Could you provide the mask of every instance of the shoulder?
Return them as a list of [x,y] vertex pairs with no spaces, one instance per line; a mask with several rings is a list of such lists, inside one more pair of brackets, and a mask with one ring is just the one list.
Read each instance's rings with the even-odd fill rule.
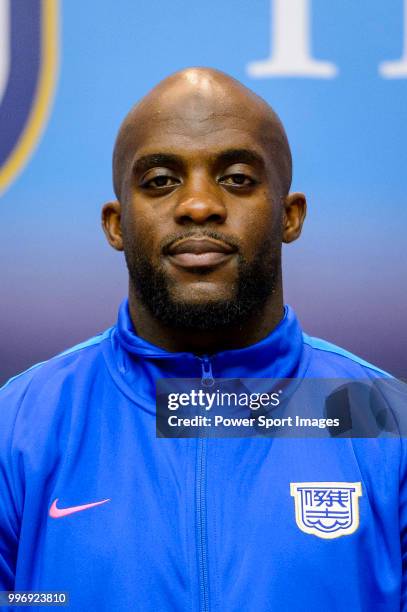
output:
[[357,377],[364,378],[367,376],[371,378],[382,377],[392,377],[391,374],[374,365],[345,349],[322,339],[303,333],[303,341],[306,348],[312,353],[310,366],[311,370],[320,371],[316,375],[346,377]]
[[113,328],[109,328],[108,330],[74,346],[45,361],[35,364],[23,372],[9,379],[0,389],[0,418],[6,418],[6,414],[17,410],[28,394],[32,397],[42,395],[44,391],[48,394],[50,400],[53,394],[57,394],[60,388],[70,379],[74,379],[97,365],[98,358],[101,352],[100,348],[102,343],[109,338]]

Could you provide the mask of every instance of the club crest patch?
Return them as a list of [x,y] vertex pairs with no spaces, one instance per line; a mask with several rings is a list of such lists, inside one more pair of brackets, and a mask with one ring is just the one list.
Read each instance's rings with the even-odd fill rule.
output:
[[48,115],[56,78],[58,46],[58,0],[0,0],[0,181],[0,193],[4,191],[22,169],[39,140],[40,136]]
[[325,539],[331,539],[336,538],[354,533],[359,526],[359,498],[362,494],[361,483],[333,482],[304,482],[302,483],[290,483],[290,494],[294,497],[295,507],[295,515],[297,526],[304,532]]

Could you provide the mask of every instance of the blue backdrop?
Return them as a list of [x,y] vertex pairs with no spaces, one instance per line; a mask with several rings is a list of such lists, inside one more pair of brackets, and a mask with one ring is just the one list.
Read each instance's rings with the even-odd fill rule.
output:
[[[334,342],[399,376],[407,376],[406,205],[407,131],[407,9],[402,0],[260,0],[152,1],[148,3],[133,0],[66,2],[59,6],[52,0],[28,0],[33,12],[26,10],[22,16],[47,32],[49,46],[36,50],[42,62],[44,99],[37,106],[37,132],[15,171],[4,179],[1,207],[2,233],[1,245],[0,381],[107,327],[114,321],[118,304],[127,291],[124,258],[107,246],[100,228],[100,206],[113,195],[111,183],[111,152],[118,125],[130,106],[164,76],[188,65],[213,66],[230,73],[268,100],[279,113],[287,129],[294,156],[294,189],[307,193],[309,212],[302,239],[284,248],[285,298],[296,310],[306,331]],[[15,111],[20,110],[28,77],[13,59],[14,24],[26,0],[0,0],[0,39],[0,140],[3,157],[12,154],[2,149],[12,122],[1,111],[12,74],[16,88]],[[56,30],[53,9],[57,9],[59,24]],[[54,86],[54,100],[48,100]]]

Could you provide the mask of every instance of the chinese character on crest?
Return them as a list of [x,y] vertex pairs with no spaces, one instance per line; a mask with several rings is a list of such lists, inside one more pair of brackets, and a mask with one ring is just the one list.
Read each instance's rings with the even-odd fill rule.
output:
[[295,501],[295,509],[296,523],[303,532],[327,539],[331,539],[354,533],[359,525],[359,498],[362,494],[360,482],[354,483],[324,482],[306,482],[302,483],[291,483],[290,491]]

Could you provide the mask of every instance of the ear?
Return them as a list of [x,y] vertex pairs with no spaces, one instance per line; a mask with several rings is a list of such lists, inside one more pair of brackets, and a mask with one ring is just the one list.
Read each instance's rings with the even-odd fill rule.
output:
[[107,239],[110,245],[115,249],[119,251],[123,251],[123,243],[121,227],[121,204],[117,201],[113,201],[105,204],[102,209],[102,226]]
[[303,193],[294,192],[286,196],[283,201],[283,242],[289,243],[295,240],[300,236],[303,224],[306,214],[306,199]]

